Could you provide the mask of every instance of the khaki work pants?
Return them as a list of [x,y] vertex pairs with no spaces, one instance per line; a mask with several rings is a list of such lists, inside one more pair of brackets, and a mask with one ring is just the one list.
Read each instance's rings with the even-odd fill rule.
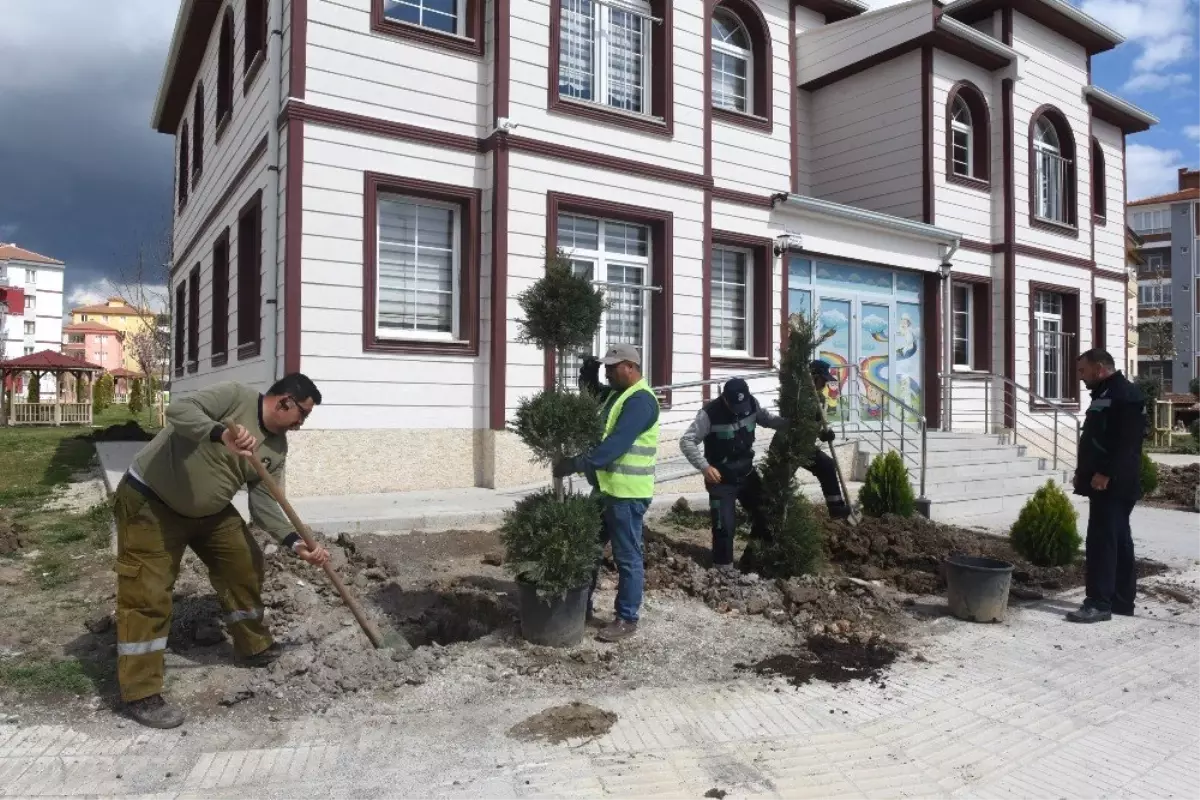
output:
[[118,679],[123,701],[135,701],[161,692],[164,683],[164,655],[171,624],[173,590],[185,548],[190,547],[208,568],[209,577],[224,612],[225,621],[238,655],[251,656],[268,648],[273,641],[264,623],[261,594],[264,572],[263,556],[240,514],[231,505],[211,517],[197,518],[182,517],[157,499],[148,498],[123,479],[115,492],[114,503],[118,550],[115,567],[117,586]]

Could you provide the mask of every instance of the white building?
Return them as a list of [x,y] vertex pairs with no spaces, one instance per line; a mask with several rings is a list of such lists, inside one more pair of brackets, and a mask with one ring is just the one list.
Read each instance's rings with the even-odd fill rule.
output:
[[[20,247],[14,243],[0,243],[0,361],[15,358],[48,349],[59,352],[62,344],[63,295],[65,266],[63,262]],[[44,376],[39,391],[42,397],[55,397],[56,388],[53,376]]]
[[[615,301],[598,344],[630,340],[643,347],[650,379],[673,406],[668,419],[692,417],[702,390],[678,385],[769,367],[789,312],[812,311],[836,330],[821,355],[851,368],[843,391],[857,395],[865,424],[885,396],[908,403],[938,428],[949,404],[954,429],[1001,429],[1080,406],[1073,355],[1096,344],[1121,353],[1125,344],[1124,140],[1157,120],[1090,84],[1091,58],[1118,45],[1122,37],[1060,0],[919,0],[872,13],[853,0],[226,0],[184,0],[152,118],[156,130],[176,136],[174,392],[233,377],[264,387],[275,377],[299,369],[319,383],[325,401],[293,444],[288,492],[303,494],[522,484],[537,476],[506,424],[519,400],[553,380],[553,365],[535,348],[516,342],[517,295],[542,274],[546,250],[562,247]],[[957,379],[948,405],[939,378],[947,335]],[[939,268],[953,266],[952,315],[942,314]]]

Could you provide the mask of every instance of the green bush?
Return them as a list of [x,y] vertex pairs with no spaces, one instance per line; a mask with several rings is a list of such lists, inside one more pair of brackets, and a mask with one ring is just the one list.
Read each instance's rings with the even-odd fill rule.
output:
[[93,405],[93,413],[99,413],[104,411],[111,406],[114,396],[114,382],[112,376],[108,374],[104,374],[99,379],[94,382],[92,399]]
[[128,409],[131,415],[135,416],[141,413],[144,407],[144,390],[142,380],[134,378],[130,385],[128,399]]
[[502,538],[506,551],[506,567],[518,579],[536,586],[540,598],[562,597],[569,591],[588,584],[601,556],[599,533],[602,506],[597,496],[571,492],[558,501],[553,490],[547,489],[526,496],[505,514],[501,527]]
[[862,512],[870,517],[882,517],[888,513],[909,518],[915,511],[915,495],[901,455],[894,450],[885,454],[877,455],[869,466],[864,483],[859,495]]
[[1198,441],[1200,441],[1200,418],[1191,423],[1190,430],[1192,437]]
[[1077,556],[1082,540],[1078,532],[1078,514],[1067,494],[1051,479],[1036,491],[1022,509],[1010,532],[1010,541],[1015,551],[1025,559],[1039,566],[1061,566],[1071,563]]
[[560,249],[546,259],[546,274],[518,297],[518,303],[525,316],[518,321],[518,341],[536,345],[559,356],[564,352],[592,347],[605,307],[604,293],[584,278],[572,274],[570,262]]
[[558,458],[576,455],[586,451],[601,440],[603,432],[603,421],[600,415],[601,405],[596,396],[586,391],[572,392],[561,389],[550,389],[520,400],[510,429],[532,450],[535,463],[551,466]]
[[804,495],[798,494],[791,498],[786,515],[772,527],[772,536],[769,540],[753,539],[748,543],[742,557],[741,566],[743,570],[756,572],[767,578],[786,578],[815,573],[820,569],[825,557],[824,532],[821,522],[816,516],[812,505]]
[[1157,465],[1146,452],[1142,452],[1140,466],[1140,480],[1141,490],[1143,495],[1150,495],[1154,493],[1158,487],[1159,478]]
[[36,376],[31,376],[27,393],[27,401],[30,403],[36,403],[40,402],[40,377]]

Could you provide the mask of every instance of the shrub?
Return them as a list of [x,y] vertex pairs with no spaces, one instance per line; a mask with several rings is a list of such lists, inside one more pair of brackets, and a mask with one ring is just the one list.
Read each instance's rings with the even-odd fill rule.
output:
[[600,416],[600,403],[596,396],[587,391],[573,392],[555,388],[521,400],[510,428],[533,452],[535,463],[551,466],[556,459],[585,452],[603,437],[603,421]]
[[787,578],[817,572],[824,561],[824,532],[811,504],[804,495],[798,494],[792,497],[785,517],[771,528],[772,536],[769,540],[753,539],[748,543],[741,562],[743,569],[757,572],[767,578]]
[[570,263],[561,249],[546,258],[546,274],[518,297],[518,303],[525,316],[518,321],[518,341],[536,345],[555,354],[559,361],[558,378],[562,380],[561,358],[566,351],[590,348],[598,331],[605,306],[604,294],[585,279],[572,274]]
[[526,496],[506,513],[501,528],[502,537],[507,553],[506,566],[515,577],[536,586],[540,597],[562,597],[569,591],[587,584],[601,557],[599,533],[601,508],[598,496],[576,493],[566,494],[560,502],[552,490],[546,489]]
[[885,454],[877,455],[869,466],[863,486],[858,495],[863,513],[868,516],[879,517],[890,514],[906,517],[912,516],[915,508],[915,497],[906,467],[900,454],[893,450]]
[[1141,490],[1143,495],[1151,495],[1157,490],[1159,481],[1158,469],[1156,464],[1147,453],[1142,452],[1140,456],[1140,482]]
[[1010,541],[1015,551],[1025,559],[1039,566],[1061,566],[1071,563],[1077,556],[1082,540],[1078,532],[1078,514],[1067,494],[1051,479],[1036,491],[1022,509],[1010,532]]
[[128,409],[131,415],[136,416],[142,412],[144,405],[144,393],[143,382],[139,379],[133,379],[130,386],[128,400]]
[[31,376],[28,387],[27,398],[28,403],[40,403],[40,376]]
[[112,404],[114,395],[114,382],[112,376],[108,374],[104,374],[99,379],[94,382],[92,399],[93,405],[93,413],[103,412]]

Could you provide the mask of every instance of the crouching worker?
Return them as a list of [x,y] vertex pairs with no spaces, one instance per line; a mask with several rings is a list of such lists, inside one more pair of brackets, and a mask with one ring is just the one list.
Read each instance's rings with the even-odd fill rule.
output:
[[[833,458],[818,447],[814,451],[812,463],[807,468],[819,481],[829,515],[834,519],[847,519],[852,510],[843,496],[837,475],[836,466]],[[814,412],[818,421],[824,423],[825,417],[820,405],[828,403],[824,387],[836,382],[829,363],[823,360],[813,360],[810,364],[810,371],[817,394],[817,407]],[[835,439],[835,433],[824,424],[818,438],[822,443],[832,443]]]
[[752,519],[752,537],[762,537],[767,533],[761,510],[761,479],[754,467],[754,445],[757,425],[779,430],[786,426],[786,420],[763,409],[751,394],[744,379],[735,378],[726,382],[720,396],[705,404],[680,440],[680,449],[691,464],[703,474],[710,499],[713,565],[719,569],[732,570],[733,566],[736,503],[740,502]]
[[[235,382],[220,383],[172,403],[166,411],[166,426],[142,449],[118,484],[113,500],[117,534],[117,588],[118,682],[127,713],[140,724],[157,728],[174,728],[183,722],[183,713],[163,700],[164,656],[172,619],[172,593],[185,548],[190,547],[206,566],[237,654],[248,666],[266,666],[282,653],[265,626],[261,594],[264,575],[263,555],[231,500],[244,485],[248,487],[251,519],[308,563],[319,566],[330,558],[324,547],[309,551],[247,459],[259,458],[281,486],[287,449],[286,432],[299,429],[322,396],[310,379],[296,372],[275,383],[265,394]],[[228,419],[237,424],[234,434],[223,423]]]

